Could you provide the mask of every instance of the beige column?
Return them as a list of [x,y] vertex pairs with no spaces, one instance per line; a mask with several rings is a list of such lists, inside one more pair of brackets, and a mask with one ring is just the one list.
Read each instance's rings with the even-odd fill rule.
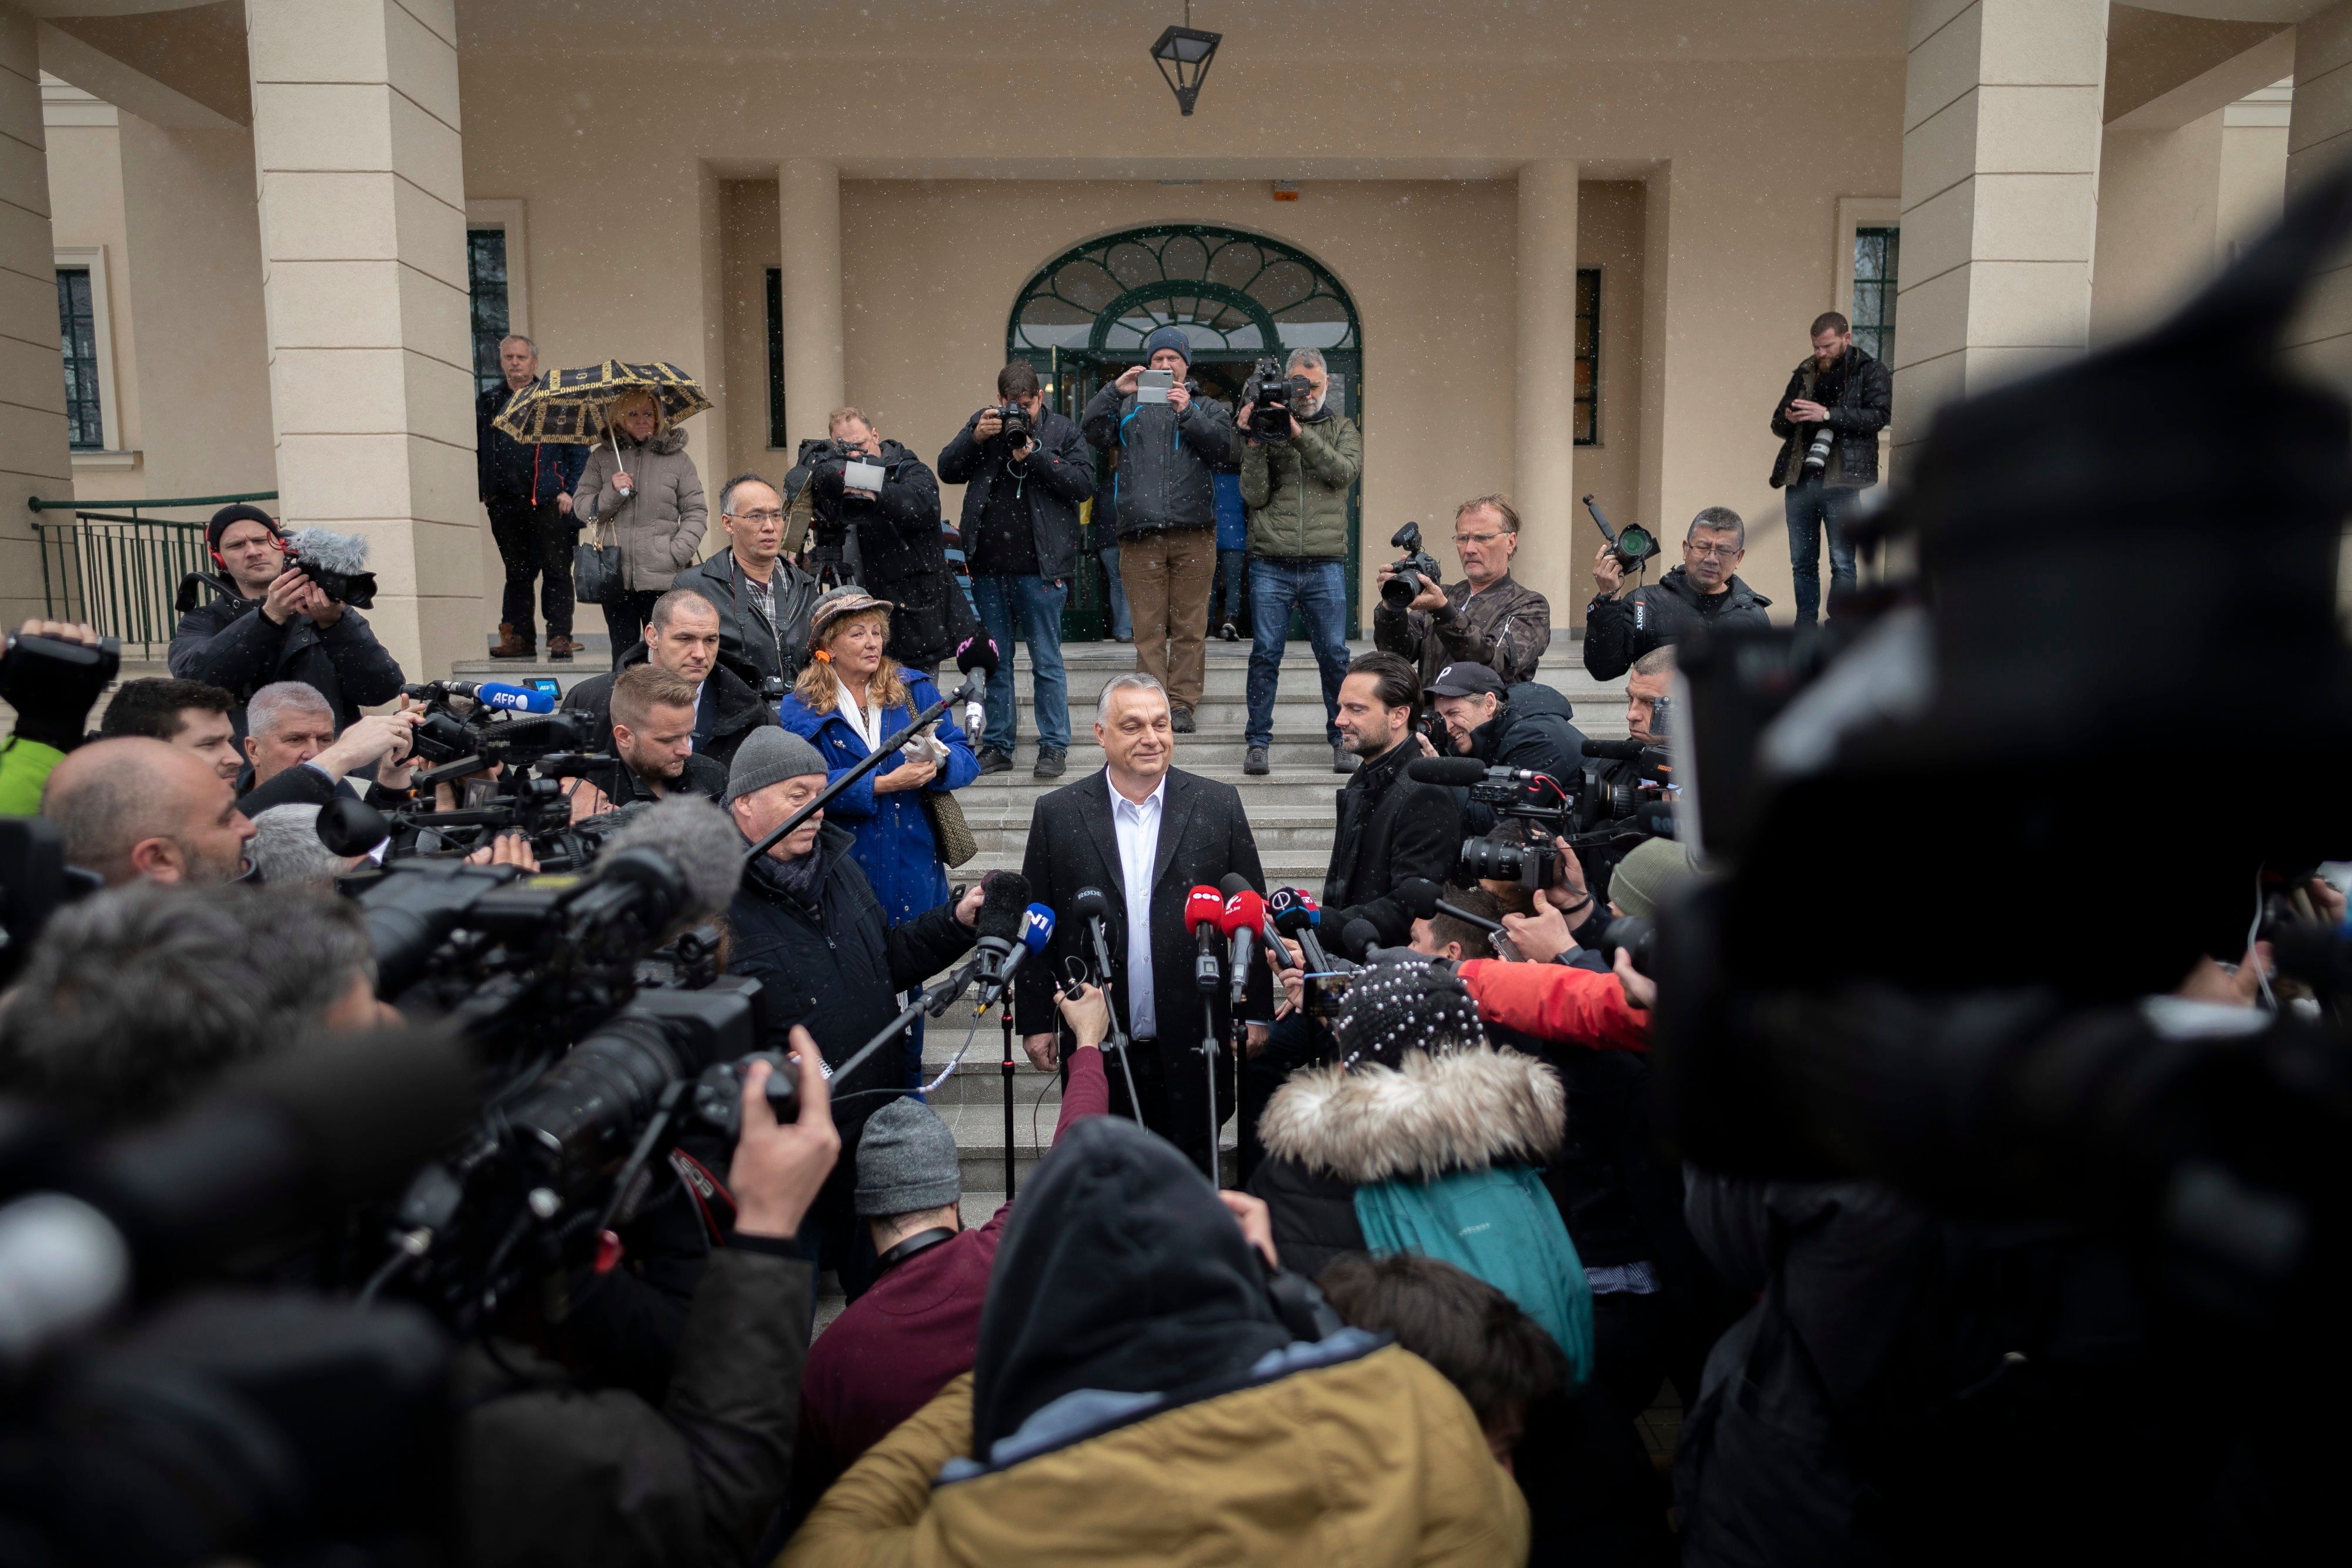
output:
[[446,674],[455,658],[480,657],[481,557],[473,454],[471,352],[454,0],[247,0],[247,26],[280,513],[289,525],[317,524],[366,537],[381,591],[368,620],[413,679]]
[[1896,466],[1904,448],[1924,438],[1936,404],[2084,347],[2089,324],[2108,0],[1910,0],[1902,181],[1902,254],[1895,394]]
[[[2316,176],[2352,155],[2352,0],[2347,0],[2298,25],[2285,181],[2288,199]],[[2352,389],[2352,248],[2337,253],[2333,268],[2317,279],[2288,340],[2298,360],[2347,389]]]
[[1517,377],[1514,500],[1522,519],[1521,540],[1513,570],[1518,580],[1548,596],[1555,637],[1564,636],[1578,607],[1573,593],[1575,318],[1579,169],[1573,161],[1547,161],[1524,164],[1518,172],[1517,213]]
[[825,415],[846,402],[839,175],[835,165],[818,161],[787,160],[779,166],[783,368],[786,430],[792,440],[825,434]]
[[[0,624],[10,630],[43,610],[43,570],[27,497],[64,500],[74,494],[65,417],[64,384],[35,22],[9,6],[0,5],[0,484],[7,487],[0,497]],[[69,521],[69,514],[41,514],[46,522]]]

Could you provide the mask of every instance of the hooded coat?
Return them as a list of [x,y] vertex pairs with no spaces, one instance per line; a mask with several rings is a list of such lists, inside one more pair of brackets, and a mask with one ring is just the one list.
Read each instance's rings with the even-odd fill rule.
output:
[[1764,630],[1770,624],[1766,610],[1772,602],[1734,574],[1723,595],[1704,596],[1679,565],[1667,571],[1659,582],[1643,586],[1621,598],[1600,596],[1589,605],[1583,647],[1586,672],[1600,680],[1616,680],[1638,659],[1659,646],[1677,643],[1694,628],[1702,625],[1721,629]]
[[[621,548],[624,588],[631,591],[660,591],[669,589],[677,571],[697,562],[709,517],[704,489],[692,459],[687,455],[688,434],[681,427],[660,428],[642,445],[623,434],[604,443],[593,447],[574,494],[574,518],[590,527],[583,542],[597,542],[606,528]],[[634,486],[626,497],[611,485],[616,472],[627,472]]]
[[[360,717],[362,707],[390,703],[398,695],[404,674],[359,612],[348,607],[334,623],[321,629],[305,616],[290,615],[281,627],[259,612],[262,601],[218,595],[182,615],[167,654],[172,675],[226,689],[242,704],[266,685],[297,680],[318,690],[333,708],[339,731]],[[233,716],[238,735],[245,733],[242,705]]]
[[1246,548],[1258,558],[1344,559],[1349,545],[1349,497],[1362,469],[1362,440],[1353,423],[1329,408],[1328,401],[1300,422],[1300,434],[1286,443],[1244,443],[1240,456],[1240,494],[1250,514]]
[[933,472],[896,439],[885,439],[871,461],[886,469],[883,488],[871,502],[846,496],[844,463],[837,460],[817,463],[803,488],[812,497],[817,522],[856,529],[861,586],[895,607],[887,653],[905,668],[930,670],[977,627],[977,616],[947,563],[939,483]]
[[1234,463],[1238,438],[1230,407],[1198,394],[1198,387],[1187,382],[1194,396],[1180,414],[1168,403],[1141,404],[1109,382],[1097,392],[1082,413],[1081,427],[1088,443],[1100,451],[1118,450],[1111,493],[1117,535],[1121,539],[1153,532],[1213,528],[1216,523],[1213,476],[1217,469]]
[[[1559,691],[1539,682],[1527,681],[1507,687],[1503,705],[1494,718],[1472,732],[1470,756],[1486,764],[1544,773],[1572,790],[1583,767],[1582,747],[1586,738],[1572,722],[1572,706]],[[1462,829],[1469,836],[1483,836],[1494,831],[1497,819],[1492,806],[1465,800],[1462,808]]]

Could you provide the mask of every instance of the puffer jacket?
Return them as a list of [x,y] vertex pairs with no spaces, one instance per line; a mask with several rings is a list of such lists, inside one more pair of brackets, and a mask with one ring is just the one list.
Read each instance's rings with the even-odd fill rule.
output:
[[1241,494],[1250,511],[1248,547],[1253,555],[1276,558],[1340,559],[1348,553],[1349,493],[1362,471],[1362,443],[1355,424],[1326,405],[1303,421],[1298,437],[1285,443],[1244,442],[1240,462]]
[[[1843,353],[1853,360],[1845,375],[1837,404],[1829,408],[1829,425],[1838,433],[1838,474],[1832,476],[1835,486],[1862,488],[1876,483],[1878,456],[1877,434],[1891,420],[1892,383],[1888,368],[1856,346],[1849,345]],[[1789,403],[1800,398],[1810,400],[1817,372],[1815,361],[1810,355],[1793,371],[1787,388],[1774,409],[1769,428],[1783,441],[1769,479],[1774,488],[1800,482],[1804,447],[1815,427],[1799,427],[1785,418]]]
[[[678,570],[694,564],[700,554],[708,517],[704,489],[692,459],[687,455],[688,434],[681,427],[657,431],[643,446],[621,434],[617,452],[610,440],[594,447],[574,494],[574,517],[592,527],[587,538],[599,541],[607,527],[621,548],[624,588],[634,592],[667,591]],[[625,497],[609,483],[616,472],[628,472],[633,482],[633,493]]]
[[[259,612],[262,601],[218,595],[182,615],[170,645],[168,662],[173,676],[226,689],[242,704],[264,685],[285,680],[299,681],[320,692],[333,708],[339,730],[359,718],[362,707],[393,702],[404,678],[396,660],[376,638],[362,614],[348,606],[335,623],[321,629],[305,616],[290,615],[281,627]],[[238,733],[245,733],[242,706],[232,715]]]
[[[1527,681],[1507,687],[1504,703],[1495,718],[1472,732],[1469,756],[1486,764],[1541,772],[1572,789],[1582,769],[1584,736],[1572,722],[1572,706],[1559,691],[1539,682]],[[1493,806],[1463,800],[1461,825],[1465,834],[1481,837],[1494,831],[1497,819]]]
[[1238,437],[1230,407],[1195,394],[1181,415],[1167,404],[1139,404],[1112,382],[1100,389],[1087,403],[1080,423],[1087,441],[1099,450],[1118,449],[1119,455],[1111,492],[1118,538],[1124,538],[1154,532],[1213,528],[1217,521],[1213,481],[1216,468],[1234,463]]
[[1658,583],[1645,585],[1621,598],[1597,597],[1588,607],[1583,649],[1586,672],[1598,680],[1616,680],[1638,659],[1661,645],[1676,643],[1696,627],[1764,629],[1770,624],[1766,610],[1772,603],[1735,574],[1723,595],[1704,596],[1689,580],[1685,568],[1678,566],[1667,571]]

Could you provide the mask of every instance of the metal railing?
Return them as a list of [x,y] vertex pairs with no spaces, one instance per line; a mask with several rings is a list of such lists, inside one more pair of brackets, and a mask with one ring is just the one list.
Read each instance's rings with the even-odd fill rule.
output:
[[[277,499],[277,491],[207,497],[79,502],[29,497],[42,561],[45,610],[47,618],[89,622],[103,634],[119,636],[128,657],[149,659],[163,657],[178,619],[173,602],[179,583],[188,572],[211,570],[204,522],[142,517],[142,513]],[[70,520],[43,521],[43,512],[72,512]]]

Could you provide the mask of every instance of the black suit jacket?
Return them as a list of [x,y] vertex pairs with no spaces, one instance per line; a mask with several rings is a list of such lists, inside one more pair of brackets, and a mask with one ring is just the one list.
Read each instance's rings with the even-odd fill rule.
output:
[[1323,928],[1327,948],[1339,952],[1338,934],[1354,918],[1367,918],[1380,930],[1383,946],[1402,946],[1411,938],[1412,915],[1391,894],[1404,881],[1423,877],[1443,885],[1454,879],[1463,835],[1460,805],[1452,788],[1410,779],[1403,769],[1420,750],[1410,739],[1363,765],[1338,794],[1338,819],[1324,890]]

